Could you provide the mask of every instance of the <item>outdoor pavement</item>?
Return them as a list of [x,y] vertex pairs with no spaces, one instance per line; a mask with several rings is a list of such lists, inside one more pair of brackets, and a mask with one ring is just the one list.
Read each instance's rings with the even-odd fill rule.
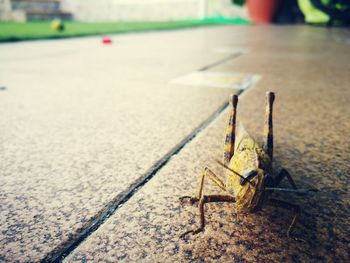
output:
[[[350,80],[349,47],[350,32],[345,30],[308,27],[282,27],[224,26],[178,31],[115,36],[113,45],[103,47],[97,37],[65,40],[0,45],[0,86],[6,87],[0,91],[1,161],[0,260],[7,262],[50,261],[63,259],[67,262],[125,261],[130,262],[225,261],[244,262],[270,261],[321,262],[349,262],[349,173],[350,139],[347,135],[350,128],[350,91],[347,87]],[[286,231],[292,218],[291,212],[275,208],[267,208],[254,215],[236,215],[233,204],[211,204],[206,206],[206,231],[180,240],[180,233],[199,224],[198,209],[193,205],[180,204],[178,197],[195,193],[200,171],[207,165],[219,174],[224,174],[214,160],[221,158],[228,95],[239,90],[168,84],[173,78],[204,68],[214,72],[238,72],[260,74],[262,79],[240,95],[238,118],[252,135],[260,140],[263,121],[265,91],[276,91],[274,119],[275,149],[275,172],[282,167],[287,168],[300,188],[317,187],[320,192],[311,196],[275,195],[282,199],[300,205],[303,210],[294,233],[301,241],[286,238]],[[213,51],[222,47],[248,49],[244,54],[226,54]],[[101,226],[96,230],[91,226],[95,223]],[[218,191],[209,187],[207,192]],[[146,177],[152,178],[143,184]]]

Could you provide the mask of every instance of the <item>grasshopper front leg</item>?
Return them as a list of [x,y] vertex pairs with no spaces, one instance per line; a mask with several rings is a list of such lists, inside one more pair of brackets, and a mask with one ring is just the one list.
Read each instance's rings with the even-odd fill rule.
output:
[[182,238],[188,234],[192,233],[193,235],[196,234],[197,234],[203,231],[205,226],[204,203],[215,202],[235,202],[235,198],[233,196],[227,195],[205,195],[203,196],[202,196],[199,202],[200,222],[200,227],[194,230],[190,230],[180,235],[180,238]]
[[225,184],[223,183],[221,179],[212,172],[209,168],[205,168],[204,172],[201,174],[199,183],[198,188],[197,195],[194,197],[190,196],[186,196],[180,197],[180,201],[181,200],[189,198],[192,202],[193,203],[199,201],[200,224],[200,227],[194,230],[190,230],[180,235],[180,239],[189,234],[189,233],[196,234],[204,230],[205,223],[204,208],[204,204],[210,202],[234,202],[235,200],[233,196],[225,195],[203,195],[204,181],[205,177],[208,177],[210,180],[212,182],[222,190],[227,191]]
[[196,196],[184,196],[180,197],[180,200],[186,199],[190,199],[190,200],[192,203],[200,201],[203,194],[204,181],[205,177],[207,177],[217,186],[221,189],[221,190],[226,191],[226,187],[222,180],[216,175],[210,169],[206,167],[204,171],[200,176],[200,178],[197,192]]

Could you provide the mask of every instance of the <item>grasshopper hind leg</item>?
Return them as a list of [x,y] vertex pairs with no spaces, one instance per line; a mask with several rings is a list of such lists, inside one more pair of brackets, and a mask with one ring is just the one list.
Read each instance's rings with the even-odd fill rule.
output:
[[238,96],[236,95],[231,95],[229,102],[230,104],[230,110],[226,127],[225,132],[224,152],[223,159],[223,164],[228,165],[231,159],[234,154],[235,143],[236,129],[236,116],[237,112]]
[[273,110],[273,103],[275,99],[275,94],[272,92],[267,92],[266,95],[266,103],[265,118],[263,135],[265,140],[263,148],[269,156],[271,161],[272,161],[273,157],[273,120],[272,116]]
[[294,213],[292,221],[289,226],[286,235],[287,233],[287,237],[290,238],[293,231],[295,227],[297,220],[297,218],[301,211],[300,207],[297,205],[292,204],[281,200],[273,199],[269,199],[268,203],[267,204],[272,206],[279,207],[290,210],[293,210]]

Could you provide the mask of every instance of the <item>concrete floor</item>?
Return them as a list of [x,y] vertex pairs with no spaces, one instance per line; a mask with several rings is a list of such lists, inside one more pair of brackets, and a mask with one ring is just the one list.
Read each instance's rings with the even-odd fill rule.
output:
[[[113,46],[101,46],[99,38],[24,43],[0,45],[0,85],[7,88],[0,91],[1,119],[1,190],[0,231],[1,260],[9,262],[17,260],[21,262],[60,259],[62,254],[69,253],[65,261],[173,261],[255,261],[349,262],[349,194],[348,190],[349,176],[348,164],[350,144],[347,134],[350,129],[349,91],[346,87],[350,81],[349,50],[350,32],[346,30],[305,27],[238,27],[224,26],[181,31],[115,36]],[[177,238],[181,232],[198,224],[198,212],[195,206],[180,205],[178,196],[194,193],[199,173],[207,164],[220,174],[221,169],[212,161],[221,157],[224,121],[226,112],[221,112],[229,94],[238,90],[175,85],[167,83],[174,78],[209,65],[214,65],[207,70],[216,71],[254,73],[262,75],[261,81],[240,96],[239,117],[251,134],[258,137],[262,124],[264,92],[270,90],[276,91],[275,120],[275,171],[284,166],[289,170],[300,187],[314,186],[321,190],[319,194],[306,197],[280,196],[301,206],[303,210],[295,234],[306,242],[286,240],[285,233],[291,218],[290,212],[269,208],[257,214],[237,217],[231,204],[208,205],[206,212],[207,224],[205,232],[183,240]],[[96,231],[90,226],[122,200],[127,200]],[[224,47],[232,48],[241,47],[248,48],[249,52],[237,57],[212,51]],[[148,175],[155,176],[130,197],[125,195]],[[206,120],[212,120],[202,132],[197,130]],[[158,164],[171,155],[170,160],[158,171]],[[192,134],[197,136],[189,142]]]

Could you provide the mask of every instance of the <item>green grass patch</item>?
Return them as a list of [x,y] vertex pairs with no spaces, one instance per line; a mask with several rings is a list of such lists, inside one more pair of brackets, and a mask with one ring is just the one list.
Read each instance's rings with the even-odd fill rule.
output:
[[121,33],[156,30],[169,30],[203,26],[221,24],[248,24],[250,23],[246,20],[238,18],[234,19],[229,19],[220,17],[216,18],[213,18],[186,20],[154,22],[118,22],[92,23],[69,21],[64,22],[65,31],[57,32],[51,29],[51,22],[28,22],[24,23],[6,22],[0,22],[0,42],[21,41],[26,40],[47,39],[60,38],[75,37],[93,35],[99,35],[117,33]]

